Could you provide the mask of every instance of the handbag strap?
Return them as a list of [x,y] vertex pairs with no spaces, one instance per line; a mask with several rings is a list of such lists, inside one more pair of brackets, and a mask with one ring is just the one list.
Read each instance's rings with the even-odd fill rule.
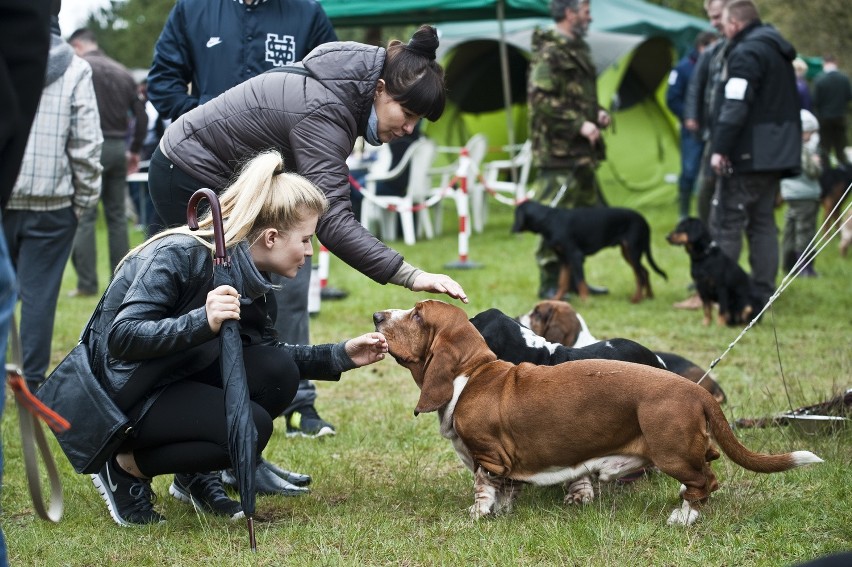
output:
[[99,301],[82,332],[79,341],[81,343],[88,342],[88,337],[91,330],[92,324],[95,318],[100,312],[105,300],[109,288],[101,295],[101,297]]
[[[20,366],[21,356],[21,344],[14,314],[10,322],[10,346],[11,362],[6,365],[7,379],[16,397],[25,468],[29,490],[35,511],[42,519],[57,523],[63,515],[64,502],[61,482],[56,464],[41,427],[36,418],[41,416],[55,431],[67,430],[70,426],[66,420],[45,406],[31,394],[27,386]],[[44,501],[37,459],[36,446],[37,446],[46,470],[51,493],[46,507]]]

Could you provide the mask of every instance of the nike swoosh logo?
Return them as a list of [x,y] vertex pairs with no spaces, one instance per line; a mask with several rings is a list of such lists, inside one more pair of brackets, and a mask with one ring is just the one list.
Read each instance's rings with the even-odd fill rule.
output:
[[222,41],[220,37],[211,37],[206,44],[206,48],[211,48],[222,43]]
[[110,488],[111,492],[116,492],[117,488],[117,484],[113,483],[113,482],[110,475],[109,465],[107,465],[106,470],[107,479],[109,488]]

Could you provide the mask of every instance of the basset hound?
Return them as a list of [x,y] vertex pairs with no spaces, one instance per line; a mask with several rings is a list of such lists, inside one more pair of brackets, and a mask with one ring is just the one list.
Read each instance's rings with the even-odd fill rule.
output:
[[409,370],[421,393],[414,413],[437,412],[442,436],[450,440],[464,465],[474,473],[475,501],[469,512],[474,519],[510,510],[523,482],[542,485],[567,484],[566,502],[589,502],[595,496],[590,482],[573,482],[592,473],[605,482],[652,464],[682,483],[682,504],[671,513],[667,523],[689,525],[699,517],[699,507],[719,485],[709,464],[720,456],[711,442],[711,437],[734,462],[751,471],[766,473],[783,471],[822,460],[808,450],[772,455],[754,453],[739,443],[718,404],[705,389],[665,370],[614,360],[581,360],[553,366],[517,365],[498,360],[460,308],[438,300],[424,300],[407,310],[394,309],[373,313],[374,325],[388,340],[389,351],[398,363]]

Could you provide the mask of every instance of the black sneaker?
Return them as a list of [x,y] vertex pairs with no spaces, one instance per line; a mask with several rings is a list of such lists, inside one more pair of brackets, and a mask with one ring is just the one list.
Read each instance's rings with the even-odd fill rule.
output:
[[287,436],[295,436],[299,435],[307,437],[318,437],[336,434],[336,430],[331,424],[320,417],[313,405],[311,405],[286,415]]
[[115,522],[122,526],[133,526],[158,523],[163,523],[166,519],[153,509],[154,494],[151,488],[151,480],[136,478],[123,471],[114,462],[111,457],[98,473],[90,475],[94,485],[107,505],[111,516]]
[[232,520],[243,518],[244,513],[239,502],[229,498],[225,493],[221,478],[217,472],[207,473],[175,474],[173,482],[169,489],[170,494],[179,500],[193,504],[197,510],[201,510],[228,517]]

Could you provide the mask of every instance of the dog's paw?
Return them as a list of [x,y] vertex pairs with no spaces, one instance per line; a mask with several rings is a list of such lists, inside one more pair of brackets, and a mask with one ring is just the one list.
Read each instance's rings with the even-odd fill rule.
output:
[[699,514],[698,510],[694,509],[688,502],[684,500],[680,508],[673,510],[667,521],[667,525],[679,525],[688,526],[693,524],[698,518],[700,514]]
[[573,482],[568,485],[568,493],[564,499],[564,503],[572,505],[577,504],[590,504],[594,499],[594,491],[591,481],[587,478],[583,478]]
[[492,510],[491,506],[485,505],[479,502],[475,502],[469,509],[470,518],[473,520],[478,520],[482,518],[487,518],[493,516]]

